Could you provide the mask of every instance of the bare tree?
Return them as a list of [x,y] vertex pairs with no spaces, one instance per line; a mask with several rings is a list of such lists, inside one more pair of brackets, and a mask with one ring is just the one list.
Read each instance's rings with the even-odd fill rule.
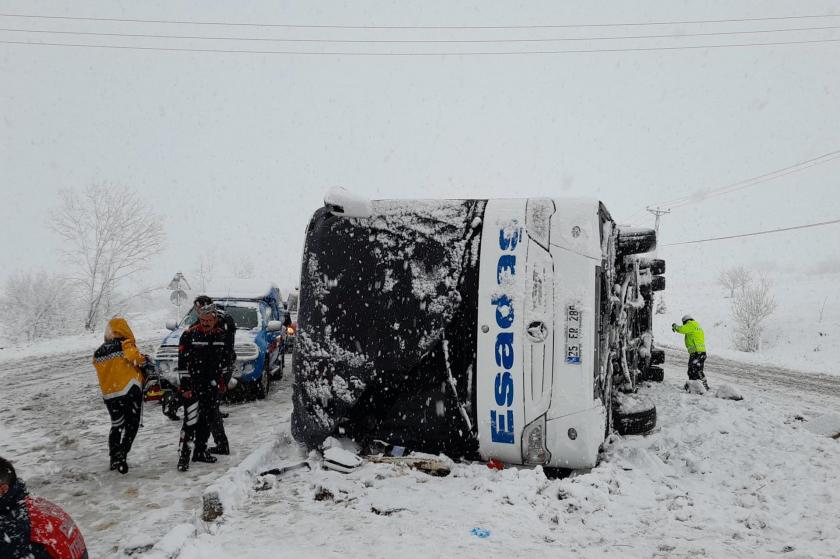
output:
[[73,306],[74,296],[71,287],[66,280],[57,275],[50,274],[42,270],[35,272],[19,272],[8,278],[4,286],[3,296],[0,302],[2,325],[6,335],[9,339],[31,341],[52,337],[66,332],[71,321],[75,318],[74,313],[78,309]]
[[238,279],[250,279],[254,278],[255,268],[253,261],[247,256],[242,256],[234,263],[233,270],[233,276]]
[[718,279],[718,283],[730,291],[730,298],[734,297],[736,291],[741,288],[746,286],[752,281],[752,273],[743,266],[736,266],[720,272]]
[[71,277],[79,286],[86,309],[84,322],[86,330],[93,331],[105,304],[111,299],[115,290],[123,280],[145,268],[149,258],[159,253],[163,246],[164,235],[161,217],[157,214],[131,190],[124,186],[103,183],[91,185],[81,192],[68,189],[60,191],[61,203],[52,215],[51,226],[67,243],[64,249],[65,256],[74,273]]
[[197,266],[194,271],[197,278],[198,276],[198,285],[197,285],[202,293],[206,292],[208,284],[211,284],[213,279],[216,267],[216,263],[215,254],[211,252],[206,252],[199,255],[199,258]]
[[658,314],[667,314],[668,308],[664,296],[660,293],[656,294],[656,298],[655,313]]
[[732,303],[732,313],[736,324],[735,333],[735,347],[742,351],[753,352],[760,351],[765,320],[776,310],[777,304],[771,292],[771,285],[767,277],[761,276],[757,282],[752,282],[741,287],[738,291]]

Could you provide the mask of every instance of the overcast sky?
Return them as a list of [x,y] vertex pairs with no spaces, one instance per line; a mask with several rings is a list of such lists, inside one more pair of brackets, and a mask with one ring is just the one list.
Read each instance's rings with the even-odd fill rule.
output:
[[[0,40],[166,48],[314,52],[485,52],[595,50],[610,52],[436,56],[376,56],[219,53],[0,44],[0,247],[1,275],[36,267],[59,270],[58,240],[46,225],[59,188],[82,188],[93,182],[117,182],[133,187],[164,216],[168,242],[149,278],[164,284],[179,268],[189,277],[201,252],[214,252],[221,273],[243,258],[252,259],[258,275],[285,285],[297,284],[304,227],[329,187],[336,184],[371,197],[488,197],[585,195],[601,198],[619,220],[653,225],[644,207],[754,177],[840,150],[840,29],[814,29],[840,25],[840,2],[487,2],[424,1],[409,7],[406,2],[59,2],[3,0],[1,13],[102,18],[350,26],[531,26],[693,21],[835,14],[839,17],[774,19],[720,23],[501,29],[348,29],[202,25],[0,17],[2,29],[277,39],[462,40],[531,39],[521,43],[345,43],[236,41],[0,32]],[[751,232],[840,218],[840,158],[738,192],[678,207],[662,221],[664,243]],[[710,273],[739,260],[807,267],[840,254],[840,225],[805,231],[665,249],[671,275]],[[532,39],[604,37],[695,34],[691,37],[540,42]],[[671,47],[817,40],[825,42],[792,45],[683,49]],[[744,33],[788,28],[808,31]]]

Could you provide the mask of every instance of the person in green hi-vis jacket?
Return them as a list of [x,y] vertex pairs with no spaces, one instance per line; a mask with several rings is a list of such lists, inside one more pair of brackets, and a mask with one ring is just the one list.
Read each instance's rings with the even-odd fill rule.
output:
[[707,391],[709,386],[704,373],[704,363],[706,359],[706,350],[703,330],[691,315],[686,314],[682,318],[682,326],[679,326],[675,323],[672,324],[672,331],[685,335],[685,345],[689,353],[688,369],[687,373],[690,380],[700,380]]

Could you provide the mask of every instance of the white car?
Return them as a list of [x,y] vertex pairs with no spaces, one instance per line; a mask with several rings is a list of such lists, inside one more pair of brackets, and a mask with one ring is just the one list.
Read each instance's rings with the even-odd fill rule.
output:
[[368,214],[343,215],[341,206],[329,203],[315,213],[307,230],[300,295],[292,425],[294,437],[315,448],[329,435],[347,435],[363,445],[378,440],[427,452],[564,469],[588,468],[596,465],[601,444],[613,428],[624,434],[643,433],[656,425],[655,405],[636,392],[642,379],[661,380],[663,353],[652,348],[652,292],[664,288],[664,262],[636,255],[656,247],[653,230],[618,228],[601,202],[587,199],[492,199],[488,200],[387,200],[370,202]]

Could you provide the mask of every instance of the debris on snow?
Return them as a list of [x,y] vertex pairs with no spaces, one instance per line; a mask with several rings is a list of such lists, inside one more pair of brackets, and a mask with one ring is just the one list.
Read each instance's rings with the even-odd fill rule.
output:
[[362,465],[363,460],[355,454],[349,451],[336,446],[334,446],[325,450],[323,454],[324,459],[323,464],[324,468],[334,470],[343,473],[349,473]]
[[805,423],[805,428],[814,434],[830,437],[836,439],[840,439],[840,415],[834,414],[827,414],[818,417]]
[[706,389],[703,384],[701,380],[688,380],[685,385],[685,390],[692,394],[697,394],[701,395],[706,393]]
[[366,457],[368,461],[375,463],[381,463],[388,464],[415,469],[433,476],[442,477],[449,475],[453,464],[451,460],[427,455],[420,453],[414,453],[407,457],[382,456],[380,455]]
[[718,398],[740,401],[743,400],[743,397],[738,390],[731,385],[727,384],[723,384],[716,389],[714,396]]

